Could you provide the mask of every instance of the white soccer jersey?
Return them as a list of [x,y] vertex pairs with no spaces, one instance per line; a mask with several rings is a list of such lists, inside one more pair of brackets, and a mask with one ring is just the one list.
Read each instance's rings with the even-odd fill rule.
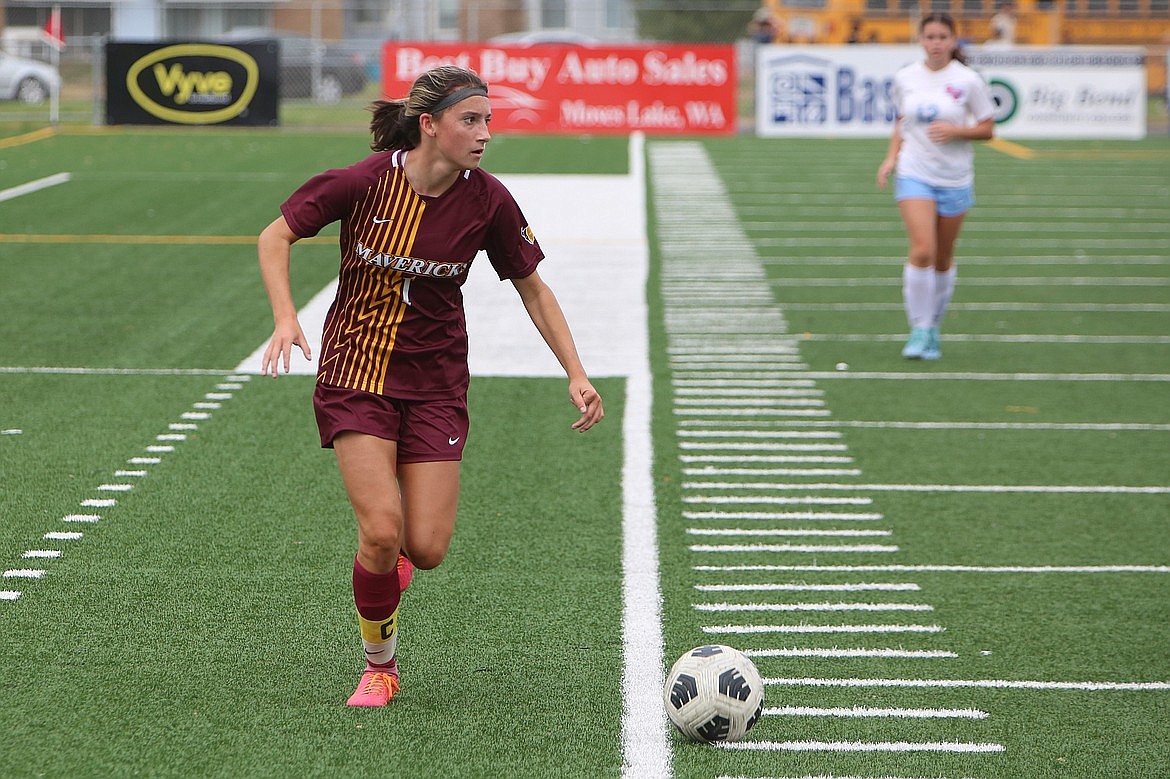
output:
[[897,160],[897,173],[937,187],[958,187],[973,184],[973,148],[970,140],[956,139],[938,145],[927,137],[927,129],[931,122],[941,121],[959,125],[975,124],[994,115],[994,106],[988,87],[979,74],[953,59],[947,66],[938,71],[929,70],[922,61],[904,67],[895,74],[893,94],[899,118],[902,143]]

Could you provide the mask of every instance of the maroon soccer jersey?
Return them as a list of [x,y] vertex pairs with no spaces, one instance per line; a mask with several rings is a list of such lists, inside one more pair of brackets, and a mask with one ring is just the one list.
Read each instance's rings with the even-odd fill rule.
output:
[[427,400],[463,396],[469,383],[466,325],[461,289],[475,255],[483,248],[501,280],[527,277],[544,256],[516,201],[497,178],[479,169],[463,171],[449,190],[436,197],[420,196],[408,184],[403,165],[408,151],[378,152],[347,168],[327,171],[307,181],[280,208],[288,225],[299,237],[311,237],[333,221],[341,220],[339,285],[336,297],[326,317],[317,379],[321,383],[411,400]]

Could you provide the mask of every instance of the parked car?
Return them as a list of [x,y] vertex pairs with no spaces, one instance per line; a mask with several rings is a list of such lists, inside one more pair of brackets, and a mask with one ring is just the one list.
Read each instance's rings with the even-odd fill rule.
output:
[[566,29],[543,29],[545,30],[526,31],[507,33],[494,36],[489,39],[490,43],[518,46],[525,47],[534,45],[563,44],[591,46],[601,43],[598,38]]
[[[363,91],[369,79],[364,57],[360,52],[348,50],[343,45],[326,43],[306,37],[288,33],[268,31],[258,28],[239,28],[228,33],[223,40],[233,43],[251,43],[275,40],[279,43],[281,98],[314,98],[321,102],[338,102],[343,96]],[[314,86],[313,73],[319,67],[319,75]]]
[[34,105],[43,103],[49,100],[53,90],[59,90],[61,81],[57,69],[46,63],[14,56],[0,51],[0,100],[18,100],[24,103]]

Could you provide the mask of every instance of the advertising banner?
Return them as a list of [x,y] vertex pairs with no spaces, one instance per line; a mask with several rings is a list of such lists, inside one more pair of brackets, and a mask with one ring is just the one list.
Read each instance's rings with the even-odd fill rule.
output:
[[106,73],[106,123],[113,124],[251,125],[276,125],[277,121],[279,67],[276,42],[232,45],[192,42],[110,43],[105,45]]
[[997,133],[1006,138],[1139,139],[1146,135],[1146,75],[1143,49],[1136,47],[1081,47],[993,49],[989,47],[970,51],[967,62],[987,79],[997,106]]
[[494,46],[483,44],[460,44],[387,42],[382,49],[382,92],[389,98],[404,98],[417,75],[440,64],[454,64],[475,72],[488,83],[492,109],[492,129],[541,133],[626,133],[637,130],[650,134],[732,134],[736,130],[735,55],[733,46],[696,45],[630,46],[570,46],[566,45]]
[[922,49],[918,46],[863,45],[770,45],[761,47],[757,53],[756,106],[756,131],[759,136],[830,137],[873,137],[890,135],[895,114],[891,93],[894,72],[921,57]]
[[[969,65],[981,74],[988,83],[997,106],[996,135],[1005,138],[1136,139],[1146,136],[1146,77],[1141,48],[1085,47],[1017,47],[1013,48],[971,47],[964,49]],[[891,94],[893,76],[900,67],[923,57],[920,46],[880,46],[772,45],[761,47],[757,54],[756,134],[763,137],[877,137],[890,135],[895,114]]]

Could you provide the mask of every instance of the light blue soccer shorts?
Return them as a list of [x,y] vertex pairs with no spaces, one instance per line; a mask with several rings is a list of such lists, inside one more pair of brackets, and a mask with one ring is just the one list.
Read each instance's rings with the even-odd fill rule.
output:
[[936,202],[939,215],[948,217],[962,215],[973,206],[975,202],[973,186],[955,187],[936,187],[912,178],[903,176],[895,176],[895,201],[907,199],[930,199]]

